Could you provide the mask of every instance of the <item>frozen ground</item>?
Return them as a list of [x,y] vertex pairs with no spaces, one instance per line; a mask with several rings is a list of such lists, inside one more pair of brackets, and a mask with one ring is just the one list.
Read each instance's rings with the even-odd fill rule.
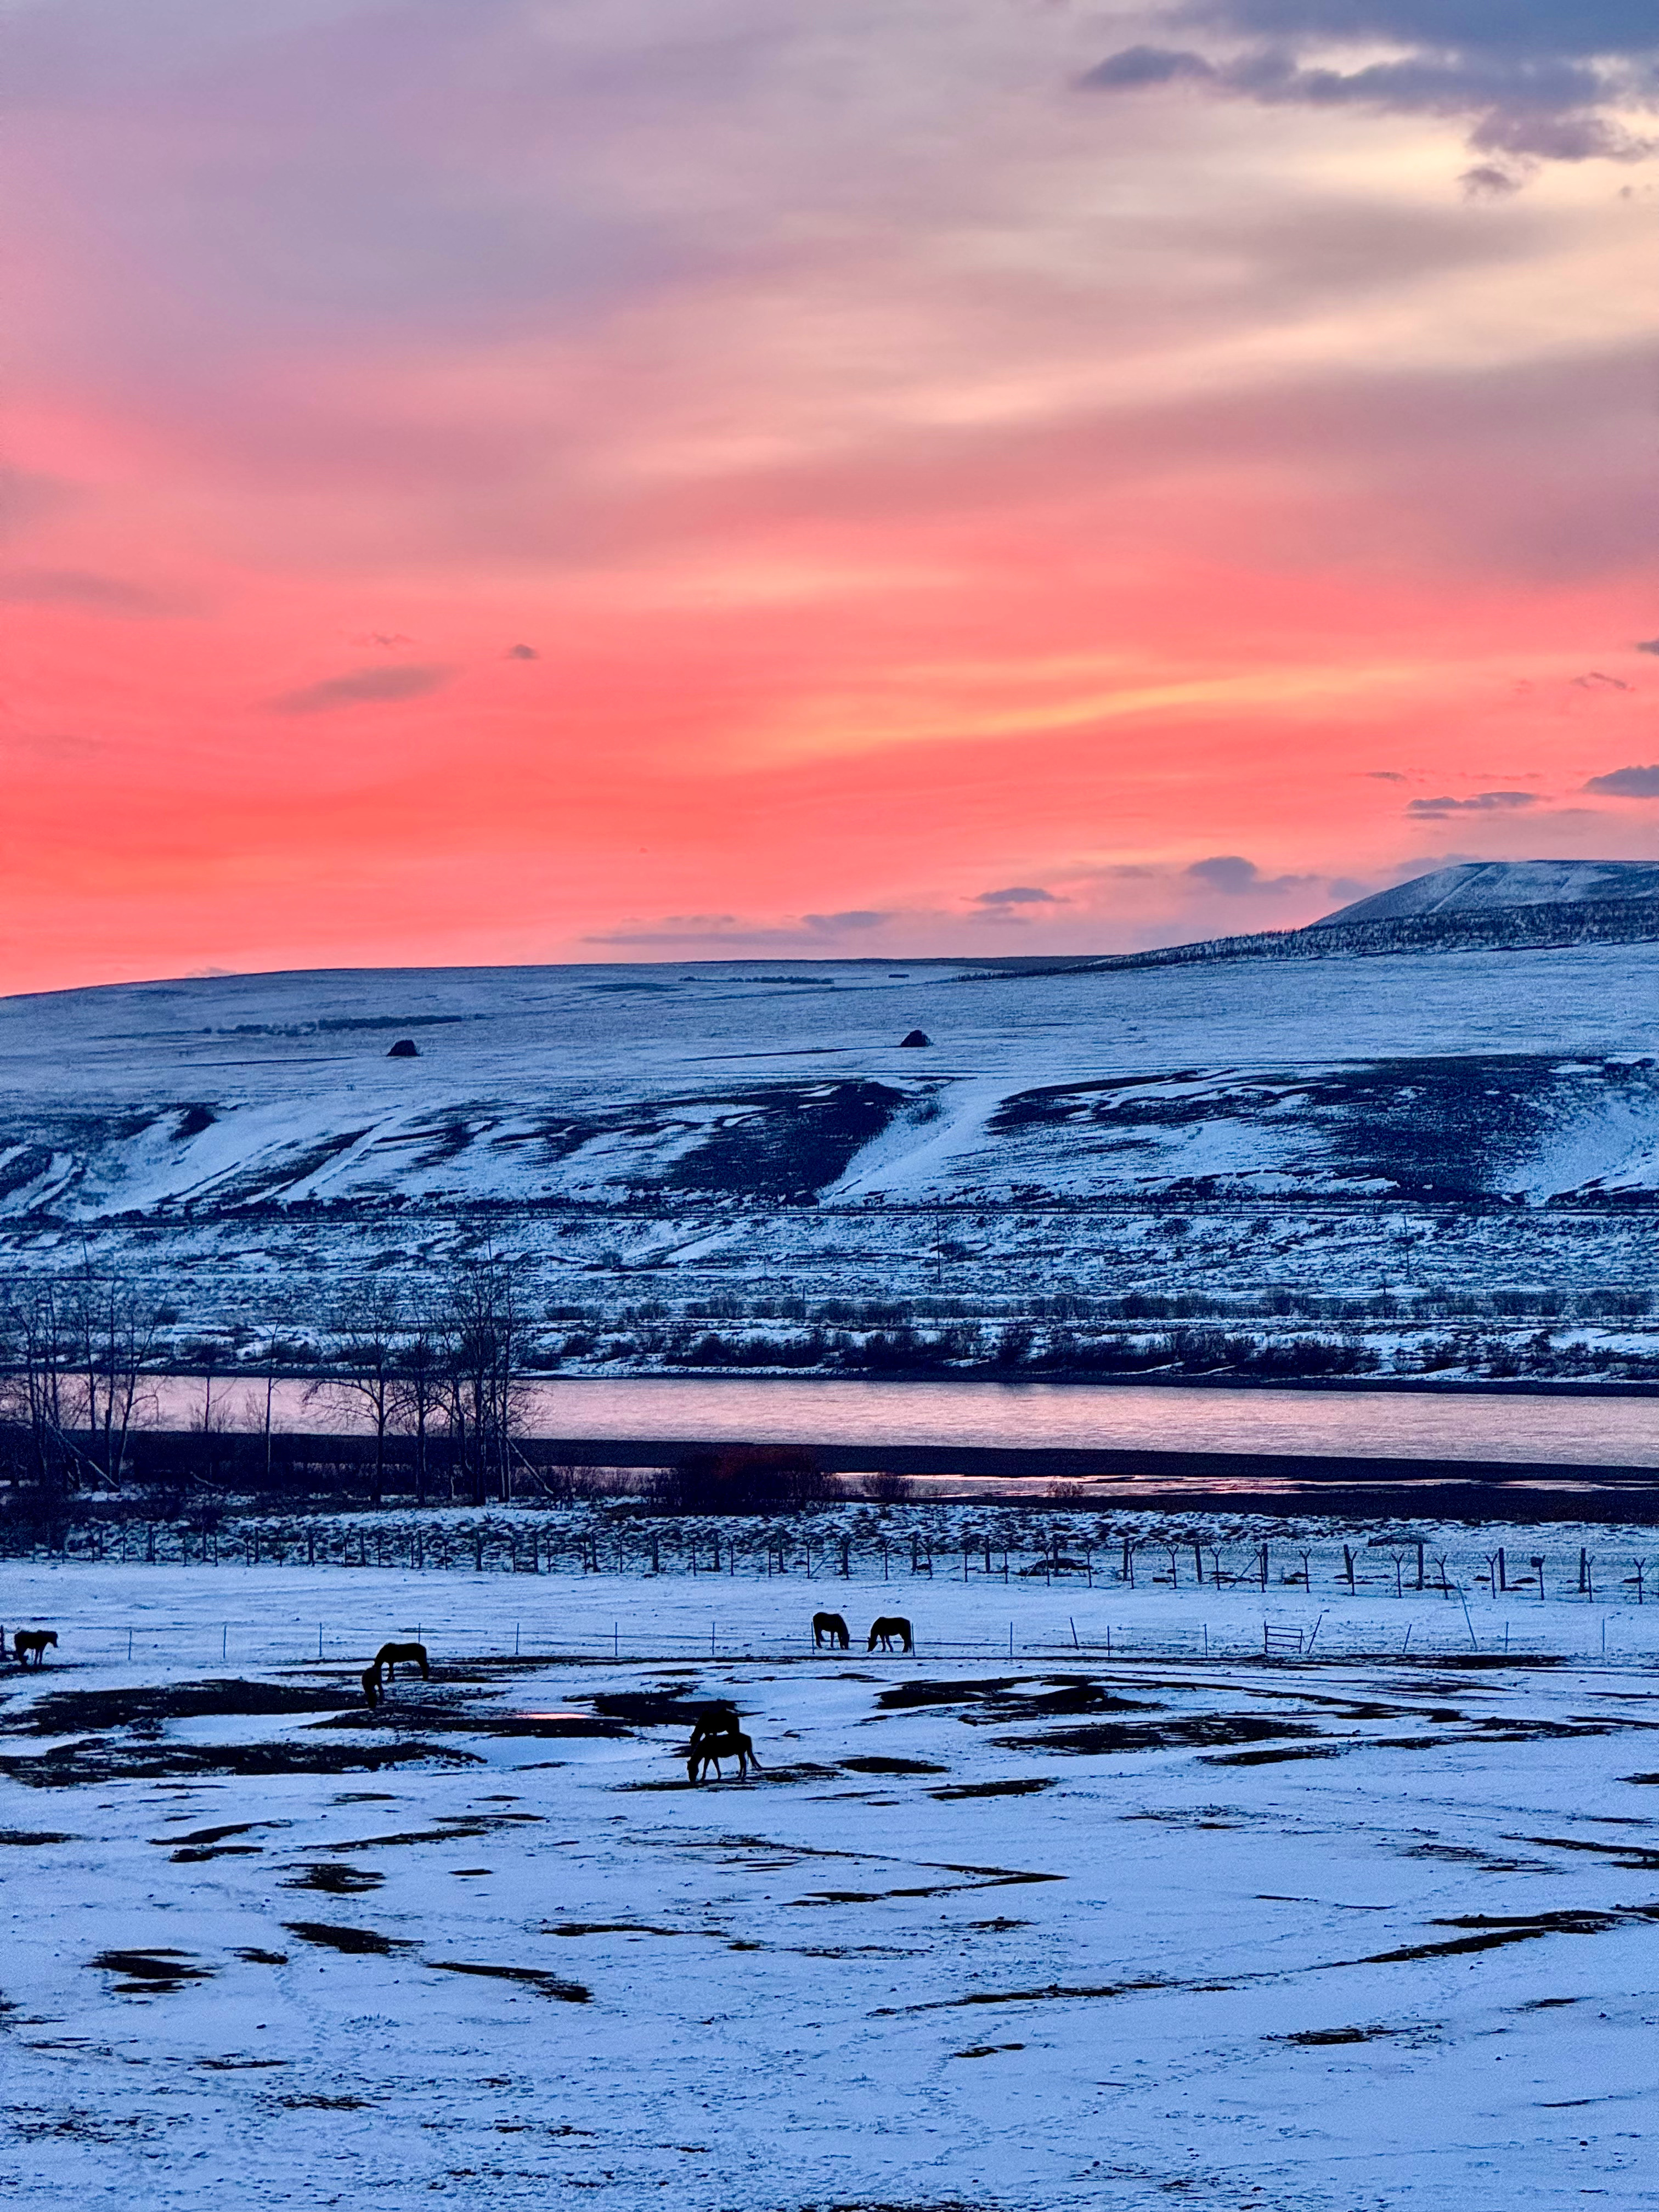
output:
[[[0,1678],[0,1849],[6,1863],[0,2204],[546,2205],[580,2188],[601,2203],[720,2212],[882,2208],[1212,2205],[1322,2212],[1659,2203],[1650,2160],[1659,1918],[1659,1613],[1555,1591],[1574,1532],[1552,1530],[1547,1597],[1511,1601],[1536,1652],[1596,1656],[1491,1664],[1505,1606],[1473,1587],[1474,1656],[1459,1602],[1372,1585],[1334,1600],[1321,1545],[1312,1588],[1052,1588],[1030,1577],[691,1576],[9,1565],[0,1575],[3,1617],[58,1626],[55,1665]],[[713,1694],[737,1700],[765,1765],[758,1778],[690,1790],[676,1760],[687,1705]],[[915,1657],[810,1655],[807,1615],[827,1603],[861,1632],[878,1607],[915,1617]],[[437,1668],[369,1716],[355,1674],[383,1637],[420,1628]],[[1261,1659],[1261,1620],[1305,1631],[1327,1613],[1312,1662]],[[1320,1660],[1336,1610],[1354,1644],[1430,1656]],[[1209,1662],[1188,1655],[1197,1606],[1212,1643]],[[1425,1532],[1461,1561],[1474,1534]],[[1099,1649],[1114,1623],[1134,1656]]]

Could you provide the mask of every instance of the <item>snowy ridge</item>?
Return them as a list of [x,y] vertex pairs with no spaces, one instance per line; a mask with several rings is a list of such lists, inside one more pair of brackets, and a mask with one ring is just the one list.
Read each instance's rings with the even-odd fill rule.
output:
[[[70,1226],[115,1219],[246,1220],[342,1206],[369,1215],[455,1205],[656,1212],[823,1206],[1328,1195],[1526,1200],[1659,1188],[1659,1091],[1650,1015],[1659,952],[1638,945],[1417,961],[1407,957],[996,975],[965,963],[728,965],[278,975],[118,988],[0,1003],[0,1219]],[[915,1025],[934,1040],[924,1051],[898,1042]],[[388,1058],[395,1038],[416,1042],[418,1057]]]
[[1467,863],[1438,870],[1339,909],[1311,927],[1324,928],[1443,914],[1539,906],[1659,899],[1659,864],[1625,861],[1540,860],[1520,862],[1498,861]]
[[[1641,1314],[1651,1284],[1651,1215],[1659,1198],[1659,1078],[1653,1024],[1659,945],[1462,952],[995,969],[982,963],[777,963],[275,975],[123,987],[0,1002],[0,1266],[62,1268],[95,1236],[100,1264],[146,1285],[182,1328],[302,1329],[337,1307],[345,1284],[386,1267],[439,1285],[455,1258],[489,1237],[526,1261],[547,1327],[611,1325],[641,1301],[719,1321],[777,1310],[778,1298],[994,1319],[1037,1312],[1036,1301],[1157,1297],[1314,1299],[1524,1285],[1549,1291],[1504,1312]],[[1426,916],[1370,929],[1443,926]]]

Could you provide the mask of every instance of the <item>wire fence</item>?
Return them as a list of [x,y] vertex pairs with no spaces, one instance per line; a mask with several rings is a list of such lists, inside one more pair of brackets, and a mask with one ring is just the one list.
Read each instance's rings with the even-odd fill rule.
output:
[[361,1668],[391,1637],[429,1643],[434,1665],[598,1663],[635,1665],[715,1662],[856,1664],[1131,1663],[1142,1661],[1289,1666],[1409,1661],[1500,1663],[1659,1663],[1659,1651],[1620,1635],[1619,1616],[1577,1614],[1549,1623],[1554,1635],[1533,1633],[1529,1621],[1443,1622],[1414,1607],[1401,1627],[1387,1632],[1375,1619],[1345,1622],[1324,1611],[1310,1620],[1257,1617],[1180,1624],[1066,1618],[1033,1634],[1016,1619],[983,1624],[983,1632],[932,1634],[917,1626],[910,1648],[872,1649],[853,1623],[848,1650],[817,1641],[804,1626],[757,1625],[711,1616],[707,1623],[642,1627],[637,1620],[568,1622],[538,1617],[489,1624],[366,1621],[76,1622],[64,1628],[41,1672],[88,1664]]
[[1449,1601],[1477,1595],[1539,1603],[1568,1598],[1590,1604],[1644,1606],[1650,1590],[1659,1598],[1659,1552],[1540,1544],[1534,1533],[1524,1548],[1463,1531],[1393,1539],[1222,1541],[1198,1530],[1151,1538],[1139,1533],[1088,1539],[1061,1525],[1035,1547],[985,1535],[945,1540],[922,1526],[894,1534],[830,1527],[804,1533],[778,1520],[732,1523],[672,1521],[619,1525],[599,1517],[550,1514],[480,1518],[361,1516],[245,1519],[213,1529],[155,1522],[91,1523],[12,1551],[14,1559],[100,1565],[294,1566],[532,1575],[797,1578],[808,1582],[955,1582],[1067,1588],[1322,1589],[1355,1597],[1363,1590],[1401,1599],[1431,1593]]

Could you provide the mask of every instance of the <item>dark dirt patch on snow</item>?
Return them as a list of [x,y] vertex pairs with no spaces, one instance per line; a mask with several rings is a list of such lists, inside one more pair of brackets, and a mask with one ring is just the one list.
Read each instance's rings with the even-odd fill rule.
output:
[[620,1723],[599,1715],[556,1713],[544,1714],[486,1711],[422,1697],[403,1708],[392,1701],[398,1695],[395,1690],[374,1711],[362,1705],[313,1724],[315,1729],[383,1734],[413,1726],[430,1733],[459,1734],[506,1739],[626,1738],[631,1731]]
[[1659,1904],[1606,1911],[1565,1910],[1534,1915],[1506,1917],[1474,1914],[1436,1920],[1432,1925],[1477,1931],[1457,1938],[1404,1947],[1352,1963],[1371,1964],[1406,1962],[1473,1954],[1555,1935],[1593,1936],[1624,1924],[1659,1920]]
[[1343,1751],[1357,1746],[1321,1745],[1285,1746],[1226,1754],[1206,1759],[1206,1764],[1221,1766],[1253,1766],[1298,1759],[1335,1758],[1342,1755]]
[[307,1866],[281,1885],[287,1889],[314,1891],[334,1896],[347,1896],[364,1893],[383,1886],[386,1877],[378,1872],[343,1864],[323,1863]]
[[145,1949],[107,1949],[100,1953],[89,1962],[94,1968],[121,1977],[113,1985],[115,1994],[152,1995],[176,1990],[189,1984],[211,1979],[212,1971],[197,1963],[193,1954],[166,1948]]
[[211,1747],[168,1744],[114,1745],[93,1737],[34,1757],[0,1759],[0,1774],[33,1788],[70,1788],[128,1779],[194,1779],[222,1776],[252,1778],[291,1775],[320,1776],[371,1771],[422,1761],[457,1765],[483,1763],[477,1755],[417,1740],[382,1747],[353,1747],[276,1743]]
[[995,1680],[918,1681],[901,1684],[879,1692],[875,1702],[881,1709],[897,1710],[974,1703],[1000,1695],[1012,1686],[1015,1677]]
[[372,1929],[307,1922],[284,1923],[287,1932],[303,1942],[346,1954],[386,1955],[415,1948],[410,1942],[389,1937]]
[[544,1995],[558,2001],[574,2003],[590,2002],[592,1992],[584,1985],[540,1969],[461,1961],[429,1960],[422,1962],[428,1970],[507,1980],[532,1987]]
[[934,2000],[902,2007],[878,2008],[869,2016],[881,2018],[981,2006],[1053,2001],[1063,2002],[1114,1998],[1175,1985],[1162,1978],[1148,1978],[1116,1984],[1073,1985],[1054,1984],[1013,1990],[977,1991],[953,1998]]
[[849,1757],[839,1762],[843,1770],[861,1774],[894,1776],[939,1774],[950,1771],[946,1765],[922,1760],[876,1755]]
[[42,1831],[37,1832],[0,1828],[0,1846],[28,1847],[40,1846],[81,1839],[62,1832]]
[[609,1692],[595,1695],[590,1701],[596,1715],[639,1726],[683,1726],[690,1729],[713,1706],[726,1711],[741,1711],[727,1700],[688,1697],[678,1692]]
[[1263,2041],[1312,2048],[1319,2048],[1363,2044],[1383,2039],[1403,2039],[1416,2042],[1434,2039],[1433,2031],[1421,2027],[1376,2026],[1363,2027],[1349,2027],[1302,2031],[1264,2037]]
[[444,1820],[431,1828],[332,1842],[325,1847],[335,1853],[400,1846],[444,1843],[473,1838],[519,1826],[541,1824],[546,1817],[526,1812],[459,1816]]
[[155,1727],[169,1721],[337,1712],[356,1701],[341,1691],[310,1690],[231,1679],[164,1687],[142,1686],[96,1692],[55,1692],[40,1698],[1,1724],[9,1733],[30,1732],[39,1735],[80,1735],[136,1726]]
[[556,1923],[543,1923],[539,1932],[565,1939],[610,1934],[643,1935],[668,1937],[688,1932],[645,1923],[563,1922]]
[[286,1820],[228,1823],[206,1826],[179,1835],[149,1839],[157,1846],[208,1847],[217,1845],[228,1838],[247,1834],[257,1830],[282,1830],[293,1825]]
[[943,1801],[1030,1796],[1056,1787],[1055,1777],[1009,1778],[1005,1780],[943,1787],[927,1793],[934,1799]]
[[997,1747],[1020,1752],[1038,1752],[1069,1755],[1100,1755],[1184,1748],[1200,1748],[1318,1735],[1319,1730],[1313,1724],[1250,1715],[1212,1715],[1144,1723],[1101,1723],[1073,1729],[1051,1730],[1043,1735],[994,1738]]

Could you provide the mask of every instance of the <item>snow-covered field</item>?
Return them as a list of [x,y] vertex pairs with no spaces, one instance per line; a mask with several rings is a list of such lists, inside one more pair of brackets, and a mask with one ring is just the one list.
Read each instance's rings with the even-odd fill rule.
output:
[[[1427,1530],[1469,1601],[1395,1591],[1385,1552],[1366,1553],[1354,1595],[1331,1591],[1334,1539],[1317,1541],[1311,1588],[1157,1584],[1085,1586],[1000,1575],[799,1573],[540,1573],[9,1563],[0,1573],[0,1615],[60,1630],[46,1668],[0,1676],[0,1858],[4,1861],[0,2205],[544,2205],[580,2187],[602,2203],[725,2212],[1205,2204],[1321,2212],[1659,2203],[1650,2160],[1659,1918],[1659,1611],[1578,1598],[1564,1568],[1582,1540],[1608,1583],[1643,1532]],[[733,1698],[764,1762],[757,1777],[691,1790],[677,1757],[690,1704]],[[356,1674],[383,1638],[421,1632],[436,1668],[368,1713]],[[1504,1538],[1550,1554],[1546,1588],[1497,1597],[1473,1581],[1480,1553]],[[862,1635],[878,1609],[914,1618],[917,1654],[866,1656]],[[844,1611],[858,1640],[848,1656],[810,1651],[813,1607]],[[1305,1635],[1325,1615],[1311,1659],[1261,1656],[1262,1622]]]

